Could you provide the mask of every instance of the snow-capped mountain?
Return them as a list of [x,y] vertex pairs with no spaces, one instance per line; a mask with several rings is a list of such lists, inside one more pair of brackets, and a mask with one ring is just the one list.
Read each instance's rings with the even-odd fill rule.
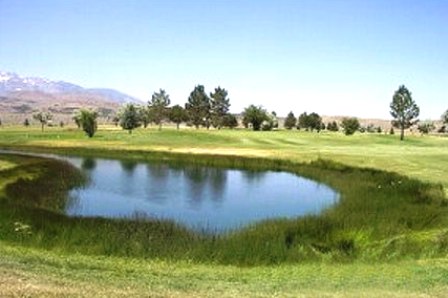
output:
[[125,103],[130,102],[141,103],[141,101],[128,95],[112,89],[92,89],[84,88],[78,85],[61,81],[53,81],[48,79],[37,77],[21,77],[15,73],[0,71],[0,95],[6,96],[23,92],[41,92],[57,96],[61,94],[75,94],[79,96],[98,96],[103,98],[106,100],[118,103]]

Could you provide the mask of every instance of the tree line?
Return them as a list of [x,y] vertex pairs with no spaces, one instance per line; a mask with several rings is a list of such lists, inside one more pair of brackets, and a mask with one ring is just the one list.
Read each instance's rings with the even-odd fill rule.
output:
[[[176,124],[178,130],[181,123],[185,123],[190,126],[220,129],[224,127],[233,128],[238,126],[237,116],[229,113],[230,103],[227,90],[220,87],[215,88],[213,92],[207,94],[203,85],[196,85],[190,94],[184,107],[177,105],[170,107],[171,102],[169,96],[165,90],[161,89],[153,94],[147,105],[138,105],[131,103],[124,105],[113,119],[114,123],[131,133],[133,129],[142,126],[146,128],[150,123],[157,125],[161,131],[164,121],[170,121]],[[284,122],[284,128],[290,130],[295,127],[300,130],[320,132],[322,130],[337,131],[341,128],[346,135],[351,135],[358,131],[363,132],[382,132],[381,127],[368,126],[363,128],[356,117],[343,118],[340,124],[334,121],[324,124],[320,115],[314,112],[309,114],[305,112],[301,114],[296,118],[292,110],[287,116]],[[394,128],[400,129],[400,139],[404,140],[404,131],[419,122],[418,118],[420,109],[412,98],[412,93],[402,84],[394,93],[390,107],[390,113],[393,118],[390,134],[394,134]],[[253,129],[254,131],[275,129],[279,126],[276,112],[268,112],[262,106],[250,105],[242,113],[242,123],[244,127]],[[90,138],[96,133],[98,112],[81,108],[72,118],[80,129],[81,127]],[[33,118],[39,122],[43,131],[45,126],[52,120],[52,114],[48,112],[40,112],[33,115]],[[436,128],[433,122],[427,121],[418,124],[418,130],[422,133],[428,133]],[[448,109],[441,115],[442,125],[438,131],[443,133],[448,131]],[[25,118],[24,125],[29,127],[30,121]]]
[[166,91],[162,89],[154,93],[146,106],[142,106],[129,103],[122,107],[113,121],[132,134],[132,130],[141,126],[146,127],[151,123],[158,125],[161,131],[162,125],[165,121],[170,121],[176,124],[178,130],[181,123],[186,123],[197,128],[204,127],[208,128],[213,127],[219,129],[226,127],[232,128],[238,126],[236,116],[229,113],[230,103],[227,91],[220,87],[215,88],[209,95],[206,93],[203,85],[197,85],[190,94],[187,102],[184,107],[177,105],[170,107],[170,98]]

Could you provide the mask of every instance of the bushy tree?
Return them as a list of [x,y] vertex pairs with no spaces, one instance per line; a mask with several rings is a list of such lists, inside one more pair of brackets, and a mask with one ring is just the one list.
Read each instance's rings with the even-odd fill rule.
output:
[[360,124],[357,118],[351,117],[353,118],[343,118],[341,124],[342,127],[344,131],[345,135],[352,135],[360,128]]
[[339,127],[336,121],[331,121],[333,122],[329,122],[327,125],[327,130],[330,131],[335,132],[339,131]]
[[28,118],[26,118],[23,123],[24,126],[26,127],[30,126],[30,122],[29,122]]
[[420,112],[419,108],[413,100],[410,91],[402,84],[397,91],[395,91],[390,107],[391,111],[390,112],[393,118],[392,125],[397,128],[399,128],[401,132],[400,136],[400,140],[404,140],[404,130],[410,127],[418,122],[417,118]]
[[252,129],[255,131],[261,130],[260,129],[263,122],[268,120],[268,116],[266,110],[264,109],[260,106],[251,105],[245,109],[243,113],[243,122],[247,128],[250,125],[252,125]]
[[129,103],[122,107],[122,108],[119,113],[120,125],[123,129],[128,130],[129,134],[131,134],[133,129],[137,128],[141,126],[141,121],[139,116],[138,109],[134,104],[130,103]]
[[368,124],[366,128],[366,131],[369,133],[375,133],[376,131],[376,129],[374,125],[372,124]]
[[236,116],[231,114],[228,114],[223,117],[223,121],[222,125],[223,127],[227,127],[232,129],[238,127],[238,121]]
[[42,133],[44,130],[44,126],[48,124],[48,123],[53,117],[51,113],[47,112],[40,112],[35,114],[34,113],[33,118],[41,123],[41,127]]
[[297,122],[297,119],[292,111],[290,111],[286,118],[284,122],[284,127],[289,130],[296,126]]
[[151,99],[148,103],[148,108],[150,117],[152,122],[153,122],[157,125],[159,125],[159,130],[161,130],[162,126],[162,121],[167,118],[168,118],[168,107],[170,104],[170,100],[169,96],[164,89],[160,89],[159,92],[154,92]]
[[436,128],[433,122],[429,121],[426,121],[418,125],[418,129],[420,133],[424,134],[428,134],[429,133]]
[[298,129],[304,129],[308,131],[309,130],[313,131],[314,130],[320,131],[322,126],[322,120],[320,116],[316,113],[307,114],[306,111],[299,116],[298,121]]
[[300,114],[297,120],[297,129],[307,129],[308,125],[308,116],[306,112]]
[[225,117],[228,113],[230,106],[230,102],[227,97],[229,93],[224,89],[218,86],[213,93],[210,93],[210,104],[211,122],[212,126],[219,129],[223,126],[223,122]]
[[80,125],[80,126],[89,138],[93,137],[97,129],[97,121],[98,113],[95,111],[83,109],[81,109],[76,116]]
[[266,119],[262,122],[261,127],[262,130],[265,131],[269,131],[273,129],[278,128],[278,122],[275,111],[269,114],[268,112],[266,115]]
[[148,108],[144,106],[140,106],[139,108],[138,106],[138,112],[141,123],[145,129],[147,127],[151,121],[150,111],[149,108]]
[[179,105],[175,105],[170,109],[169,118],[171,122],[176,123],[177,129],[179,129],[179,127],[180,123],[188,121],[188,115],[185,109]]

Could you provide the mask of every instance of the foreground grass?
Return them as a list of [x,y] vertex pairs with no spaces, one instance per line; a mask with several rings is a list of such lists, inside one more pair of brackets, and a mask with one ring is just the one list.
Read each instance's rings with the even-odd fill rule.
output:
[[[191,255],[181,259],[124,257],[102,250],[73,253],[78,241],[83,241],[70,232],[58,239],[67,242],[61,246],[57,239],[60,235],[54,230],[47,235],[38,233],[31,243],[24,237],[0,242],[0,296],[14,295],[33,296],[121,296],[125,295],[182,296],[354,296],[443,296],[447,292],[448,268],[446,254],[448,239],[446,207],[438,194],[434,206],[423,200],[412,208],[400,208],[401,198],[395,196],[388,175],[365,172],[375,178],[368,192],[384,193],[377,198],[397,198],[399,204],[395,222],[389,222],[389,227],[375,224],[368,228],[333,234],[333,229],[327,230],[323,235],[330,235],[327,245],[311,241],[303,245],[295,235],[286,234],[292,227],[295,232],[297,223],[268,223],[259,227],[261,234],[248,231],[228,242],[231,254],[232,245],[239,245],[246,240],[267,257],[289,245],[302,254],[304,246],[308,260],[294,265],[289,265],[280,259],[281,266],[238,267],[213,263],[198,263],[200,255]],[[317,134],[294,132],[203,131],[137,130],[133,135],[117,130],[102,130],[91,141],[78,131],[54,129],[44,132],[13,129],[0,132],[0,147],[86,155],[147,159],[164,157],[156,152],[166,151],[177,153],[211,154],[265,158],[293,162],[308,162],[322,158],[352,165],[393,171],[431,183],[441,183],[448,190],[448,138],[412,137],[401,143],[394,137],[383,135],[358,135],[347,137],[337,134]],[[348,205],[347,212],[336,216],[342,228],[375,217],[380,220],[386,209],[355,209],[363,206]],[[260,245],[269,239],[279,240],[282,246],[274,249]],[[428,193],[417,195],[414,188],[409,188],[409,198],[428,198]],[[376,179],[387,179],[389,190],[379,189]],[[139,255],[140,247],[129,242],[130,255]],[[355,170],[348,181],[354,185],[362,178]],[[210,243],[202,253],[211,254],[218,245]],[[334,221],[317,223],[318,229],[333,226]],[[425,218],[425,208],[429,208],[438,216]],[[344,257],[353,253],[356,260],[345,264]],[[224,255],[217,255],[221,263],[233,263]],[[42,225],[49,220],[45,214],[37,221]],[[363,197],[366,193],[353,191],[350,195]],[[338,183],[329,175],[325,183]],[[366,252],[365,257],[355,254],[359,249]],[[265,235],[261,242],[252,241],[261,235]],[[3,209],[2,219],[8,217],[7,209]],[[308,230],[306,225],[298,229],[299,233]],[[112,230],[106,223],[104,233]],[[74,223],[74,231],[83,226]],[[48,250],[34,249],[35,244]],[[110,247],[110,243],[105,242],[103,247]],[[116,246],[129,239],[125,237]]]
[[401,297],[444,296],[448,290],[448,261],[444,259],[436,259],[428,261],[410,261],[377,265],[358,263],[336,265],[323,263],[294,266],[289,265],[245,268],[230,266],[192,264],[187,262],[168,262],[127,258],[105,257],[95,257],[76,254],[69,255],[13,246],[0,242],[0,296],[4,296],[89,297],[97,296],[108,297],[165,296],[176,297],[309,297]]

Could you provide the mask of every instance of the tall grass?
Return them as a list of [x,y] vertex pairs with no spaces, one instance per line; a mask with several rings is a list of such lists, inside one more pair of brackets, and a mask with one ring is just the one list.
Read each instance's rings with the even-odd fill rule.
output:
[[[253,171],[272,170],[292,172],[328,184],[341,193],[340,203],[318,215],[289,220],[285,219],[267,220],[240,230],[221,235],[195,233],[173,222],[139,217],[133,220],[92,218],[71,218],[57,212],[61,202],[49,207],[45,204],[26,204],[26,196],[16,199],[24,181],[16,180],[4,188],[4,198],[0,200],[0,239],[8,242],[54,250],[98,255],[138,257],[226,264],[251,265],[308,262],[325,260],[343,262],[359,259],[368,261],[395,260],[411,258],[445,256],[448,252],[448,208],[442,186],[422,182],[393,173],[365,168],[357,168],[322,159],[308,163],[301,163],[280,159],[270,159],[224,156],[173,154],[157,152],[133,152],[127,158],[158,162],[166,162],[181,166],[188,164],[207,166],[248,169]],[[27,188],[34,189],[36,195],[44,199],[55,193],[62,194],[82,180],[77,171],[63,169],[64,176],[55,175],[56,166],[67,168],[70,166],[45,159],[14,156],[2,157],[3,161],[8,158],[19,166],[0,172],[3,177],[13,176],[24,171],[22,166],[35,165],[35,172],[27,183]],[[121,152],[102,151],[102,156],[120,156]],[[95,153],[79,150],[87,155]]]

